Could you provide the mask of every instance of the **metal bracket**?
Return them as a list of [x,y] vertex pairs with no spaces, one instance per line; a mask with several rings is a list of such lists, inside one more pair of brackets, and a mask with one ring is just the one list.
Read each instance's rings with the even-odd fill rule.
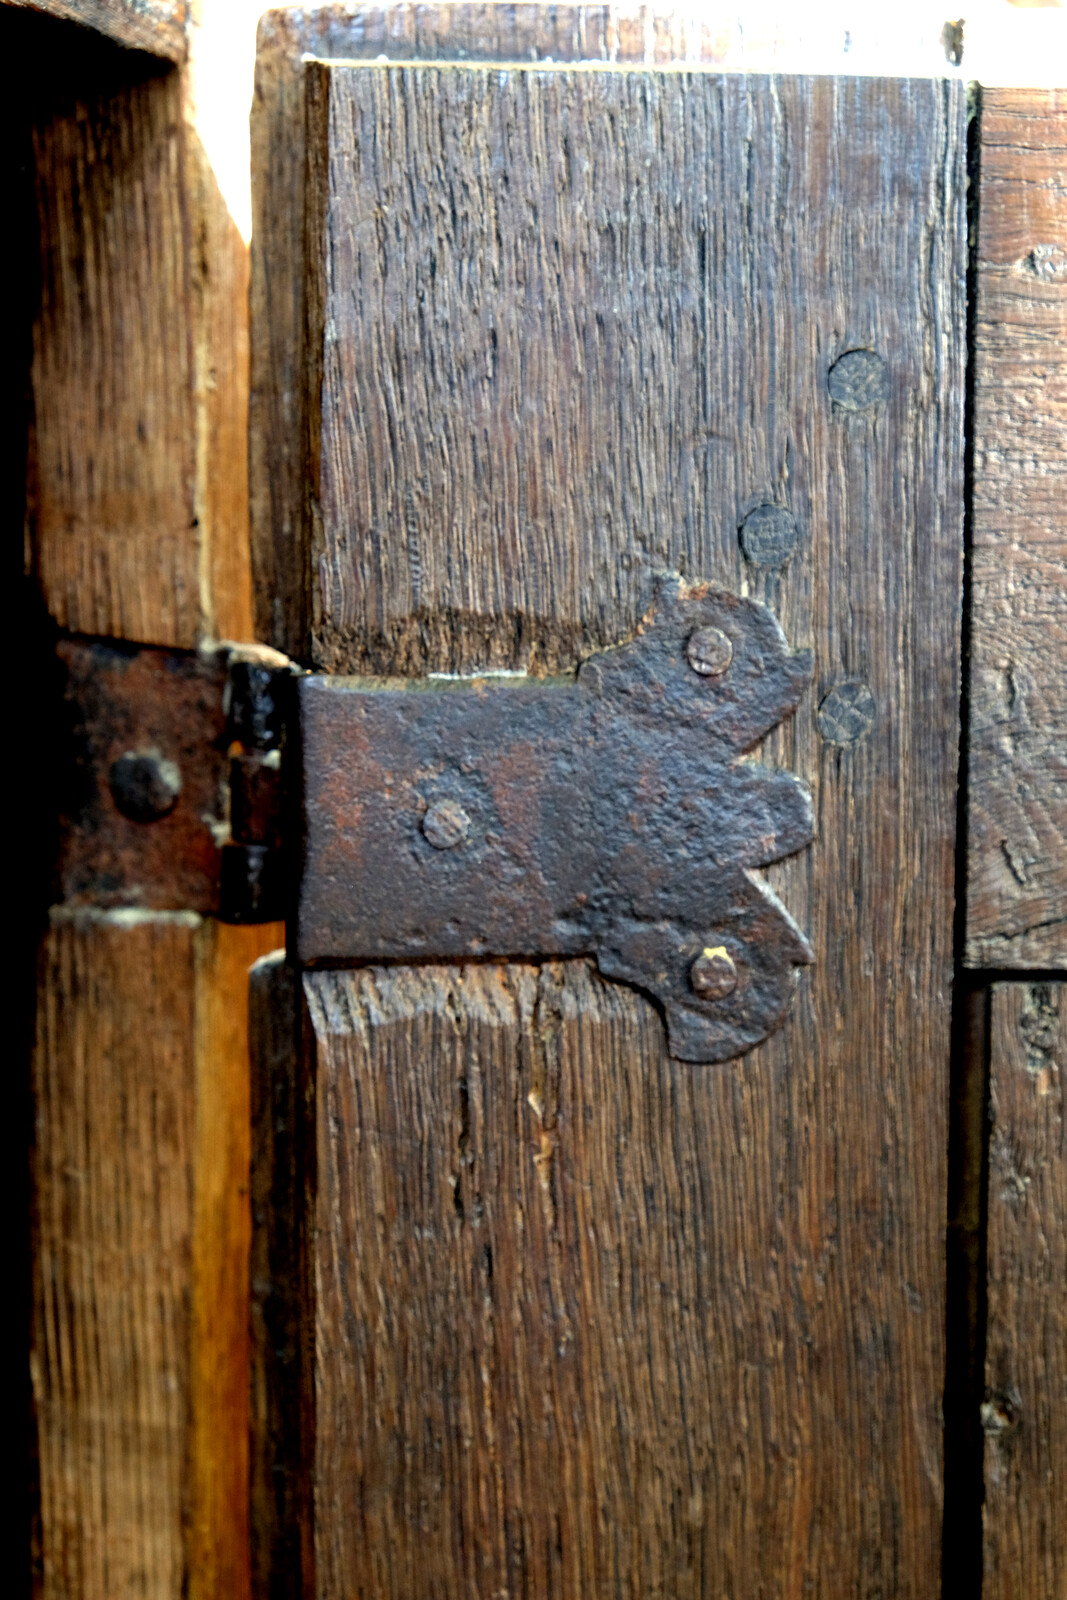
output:
[[237,922],[265,922],[284,917],[285,879],[282,870],[281,766],[294,670],[284,657],[262,646],[219,645],[197,653],[66,638],[57,642],[56,723],[52,738],[60,816],[54,894],[65,905],[194,911]]
[[810,794],[794,775],[737,759],[795,708],[812,672],[811,652],[791,652],[773,614],[759,603],[710,586],[687,588],[674,577],[664,579],[634,641],[589,659],[568,683],[486,680],[393,682],[312,676],[299,680],[305,859],[299,899],[297,953],[303,963],[594,955],[603,974],[640,986],[663,1006],[673,1055],[700,1063],[734,1058],[762,1039],[782,1020],[794,987],[794,968],[813,959],[809,943],[777,899],[748,871],[801,849],[814,836]]

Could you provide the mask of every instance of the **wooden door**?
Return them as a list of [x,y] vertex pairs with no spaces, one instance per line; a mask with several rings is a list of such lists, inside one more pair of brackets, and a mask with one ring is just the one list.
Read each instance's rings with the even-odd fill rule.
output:
[[[399,64],[374,64],[383,44],[370,23],[317,49],[351,59],[301,64],[294,46],[261,59],[253,400],[261,626],[314,671],[424,682],[433,674],[571,676],[582,661],[642,634],[661,568],[770,608],[792,650],[814,652],[810,688],[754,754],[811,789],[815,842],[761,873],[813,946],[779,1030],[743,1055],[711,1065],[675,1058],[651,988],[607,979],[592,955],[483,946],[476,959],[368,964],[362,947],[332,951],[350,965],[262,966],[252,989],[260,1045],[254,1510],[261,1582],[273,1592],[339,1596],[931,1596],[940,1586],[945,1219],[960,655],[966,253],[964,91],[954,83],[719,76],[696,65],[593,64],[585,14],[516,7],[470,46],[454,10],[422,18]],[[326,774],[304,763],[309,815]]]

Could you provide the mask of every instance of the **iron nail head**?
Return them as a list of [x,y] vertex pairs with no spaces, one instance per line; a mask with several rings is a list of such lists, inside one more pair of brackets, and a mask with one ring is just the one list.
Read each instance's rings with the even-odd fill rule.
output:
[[884,360],[875,350],[857,348],[845,352],[830,368],[827,381],[830,395],[834,404],[840,411],[859,412],[872,409],[889,398],[889,374]]
[[829,743],[843,745],[854,743],[869,731],[874,721],[876,709],[874,697],[866,683],[861,680],[846,680],[830,690],[819,705],[816,718],[820,734]]
[[708,1001],[720,1001],[733,992],[737,982],[737,970],[734,962],[724,946],[705,948],[691,965],[689,975],[691,989],[702,999]]
[[109,773],[109,788],[117,810],[130,820],[140,823],[148,823],[162,819],[173,810],[182,788],[180,771],[176,763],[162,756],[158,750],[127,751],[112,763]]
[[430,805],[422,819],[422,831],[427,840],[435,849],[444,850],[456,847],[467,838],[470,830],[470,818],[462,806],[450,799],[443,799]]
[[731,641],[723,631],[713,626],[697,628],[690,636],[686,645],[686,658],[691,669],[702,676],[712,677],[721,676],[728,668],[732,660],[733,648]]

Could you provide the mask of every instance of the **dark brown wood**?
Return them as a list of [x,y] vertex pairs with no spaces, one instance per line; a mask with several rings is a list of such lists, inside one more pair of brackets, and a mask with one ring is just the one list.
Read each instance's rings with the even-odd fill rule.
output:
[[247,1480],[248,1359],[247,1308],[249,1123],[247,1010],[239,1002],[251,963],[281,940],[280,927],[229,928],[188,913],[56,911],[41,951],[34,1078],[35,1264],[32,1369],[40,1467],[43,1600],[79,1595],[84,1600],[212,1600],[248,1597]]
[[251,1083],[251,1405],[250,1514],[252,1591],[257,1600],[288,1600],[300,1592],[300,1280],[299,1276],[302,1184],[299,1091],[299,976],[279,950],[258,961],[250,973]]
[[252,118],[253,211],[250,453],[256,636],[301,659],[307,654],[306,578],[298,535],[305,487],[304,350],[305,127],[304,56],[372,60],[381,55],[400,60],[684,62],[714,62],[723,55],[723,34],[702,6],[545,5],[534,0],[502,5],[492,0],[426,5],[407,0],[399,5],[329,4],[313,8],[292,7],[268,12],[260,21]]
[[3,4],[21,7],[61,20],[81,24],[127,47],[148,52],[175,62],[184,61],[187,51],[188,0],[3,0]]
[[[305,1400],[305,1583],[316,1596],[478,1593],[885,1596],[929,1599],[939,1585],[944,1248],[961,551],[964,272],[963,91],[933,82],[731,79],[676,74],[342,67],[314,70],[330,116],[318,145],[316,275],[343,262],[324,349],[328,405],[344,410],[335,364],[357,375],[367,414],[334,436],[317,582],[322,659],[390,671],[560,664],[631,632],[655,565],[666,561],[772,604],[792,645],[815,647],[815,693],[762,753],[810,782],[818,800],[815,850],[768,873],[817,950],[783,1031],[738,1064],[702,1070],[666,1059],[660,1017],[635,993],[609,986],[585,965],[310,975],[307,979],[311,1108]],[[763,504],[790,512],[798,540],[785,567],[745,560],[738,527]],[[480,419],[486,454],[462,435],[463,416]],[[538,208],[510,211],[503,175]],[[292,197],[273,194],[271,213],[292,219]],[[456,440],[452,480],[442,470],[444,438]]]
[[988,1321],[986,1354],[984,1555],[983,1596],[990,1600],[1061,1596],[1067,1589],[1067,1247],[1067,1136],[1064,1111],[1064,1080],[1067,1075],[1067,990],[1061,983],[996,984],[992,992],[988,1233]]
[[41,310],[34,334],[34,425],[30,485],[30,522],[39,580],[52,617],[71,630],[168,646],[195,647],[201,634],[200,553],[194,520],[195,444],[191,346],[187,316],[190,287],[179,169],[183,142],[180,79],[173,71],[101,93],[85,88],[80,104],[59,106],[35,131],[42,250]]
[[252,639],[247,466],[248,251],[228,211],[200,139],[192,69],[166,69],[148,58],[97,42],[82,69],[69,41],[32,93],[41,259],[40,305],[34,329],[28,528],[31,557],[49,611],[59,624],[74,631],[168,647],[194,648],[205,639]]
[[97,1600],[142,1595],[179,1596],[184,1568],[182,1504],[190,1372],[190,1273],[192,1241],[194,954],[198,917],[187,915],[116,925],[91,916],[59,922],[47,936],[40,982],[35,1082],[36,1292],[32,1367],[38,1427],[45,1597],[74,1593]]
[[973,616],[970,678],[969,835],[966,960],[975,967],[1061,967],[1067,964],[1067,91],[1002,89],[982,91],[978,293],[974,377]]
[[[252,638],[247,520],[247,253],[198,138],[195,69],[172,67],[125,44],[185,58],[184,5],[71,2],[0,9],[9,90],[24,142],[9,151],[14,172],[27,172],[29,218],[15,230],[34,313],[27,559],[55,621],[111,640],[67,639],[59,649],[74,681],[65,726],[55,733],[48,694],[25,745],[34,772],[22,797],[47,789],[38,810],[65,807],[57,893],[118,907],[107,913],[61,906],[40,956],[34,1069],[36,1206],[33,1377],[41,1483],[38,1586],[42,1600],[248,1600],[248,1132],[247,967],[283,938],[280,927],[223,927],[191,913],[217,907],[219,854],[211,823],[224,823],[223,663],[178,652],[217,637]],[[122,746],[159,745],[182,766],[182,792],[172,813],[150,824],[119,817],[106,790],[110,739]],[[83,787],[43,785],[80,722]],[[95,706],[74,706],[94,659],[115,694],[97,685]],[[8,451],[24,473],[26,436],[15,436]],[[7,339],[14,351],[29,333],[29,316]],[[61,698],[47,661],[33,671]],[[115,638],[158,645],[158,650],[115,646]]]
[[284,927],[276,923],[241,928],[206,919],[197,937],[195,953],[195,1127],[191,1267],[191,1368],[184,1496],[185,1576],[180,1600],[251,1600],[249,1491],[250,1469],[250,1329],[249,1325],[251,1214],[249,1181],[251,1148],[250,1042],[247,998],[250,968],[284,941]]

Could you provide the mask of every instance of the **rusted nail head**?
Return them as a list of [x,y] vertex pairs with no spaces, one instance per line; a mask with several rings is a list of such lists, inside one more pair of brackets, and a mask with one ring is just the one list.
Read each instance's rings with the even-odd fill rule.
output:
[[694,671],[703,676],[720,676],[727,670],[732,659],[733,648],[730,639],[719,628],[707,626],[695,630],[687,641],[686,654],[689,665]]
[[829,691],[820,704],[817,713],[817,725],[824,739],[831,743],[844,745],[857,741],[869,730],[873,723],[876,709],[874,698],[868,686],[860,680],[849,680],[839,684]]
[[724,947],[704,948],[692,964],[689,975],[691,988],[702,1000],[715,1001],[726,998],[737,985],[737,970],[734,962]]
[[422,832],[434,849],[445,850],[455,847],[468,837],[470,826],[470,818],[463,808],[453,800],[445,799],[436,802],[429,807],[422,819]]
[[829,370],[828,387],[834,405],[842,411],[857,412],[873,408],[876,404],[886,401],[889,395],[889,375],[885,362],[877,352],[869,349],[855,349],[844,353]]
[[163,757],[157,750],[127,752],[113,762],[109,772],[109,788],[117,809],[130,820],[146,823],[161,819],[173,809],[181,790],[180,771],[176,763]]
[[747,561],[754,565],[772,568],[782,567],[794,552],[798,539],[797,525],[791,513],[779,506],[765,504],[756,507],[746,516],[740,527],[740,540],[743,553]]

